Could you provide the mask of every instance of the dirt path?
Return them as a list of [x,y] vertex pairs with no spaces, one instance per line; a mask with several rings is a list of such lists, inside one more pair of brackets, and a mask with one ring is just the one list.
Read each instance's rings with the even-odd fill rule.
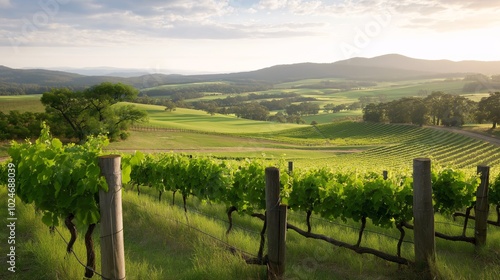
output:
[[[254,147],[221,147],[219,148],[212,148],[186,149],[141,149],[139,150],[144,153],[149,153],[172,152],[179,152],[183,153],[196,152],[210,153],[225,152],[253,152],[276,151],[285,151],[290,149],[282,148]],[[336,149],[333,146],[331,150],[327,149],[320,149],[316,150],[312,149],[306,149],[309,151],[322,151],[326,153],[359,153],[365,150],[359,149],[352,149],[346,150],[340,149]],[[140,149],[106,149],[109,151],[132,152]],[[301,150],[298,147],[297,150]]]
[[425,127],[434,129],[447,131],[455,133],[460,134],[473,138],[488,142],[495,145],[500,146],[500,139],[482,134],[464,130],[459,128],[442,127],[432,126],[425,126]]

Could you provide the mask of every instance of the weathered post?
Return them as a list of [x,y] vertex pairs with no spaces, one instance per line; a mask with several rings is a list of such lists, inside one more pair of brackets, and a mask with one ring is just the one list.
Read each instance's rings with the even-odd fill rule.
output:
[[286,205],[280,205],[280,180],[279,169],[274,167],[269,167],[265,169],[266,185],[266,217],[267,223],[268,253],[268,272],[267,270],[268,279],[282,279],[285,271],[285,255],[286,225],[287,221],[286,212],[287,208]]
[[432,264],[435,260],[435,239],[434,218],[434,214],[432,198],[431,171],[431,161],[427,158],[416,158],[413,162],[413,179],[414,189],[413,204],[414,226],[414,240],[415,262],[417,269],[424,273],[425,278],[431,278],[430,269]]
[[384,180],[387,180],[388,178],[388,171],[386,170],[383,171],[383,176]]
[[288,164],[288,174],[292,174],[294,166],[293,165],[293,161],[289,161]]
[[122,196],[121,192],[122,188],[121,169],[121,158],[118,154],[99,157],[99,165],[101,169],[101,173],[105,178],[109,188],[107,192],[99,190],[99,199],[101,218],[100,225],[101,243],[101,268],[103,278],[112,280],[125,279],[125,262],[124,251],[123,230],[122,207]]
[[486,244],[487,230],[487,225],[489,206],[488,198],[489,180],[489,175],[490,167],[481,165],[477,167],[477,172],[480,176],[481,181],[478,187],[476,196],[475,215],[475,241],[476,249],[480,249],[482,247]]

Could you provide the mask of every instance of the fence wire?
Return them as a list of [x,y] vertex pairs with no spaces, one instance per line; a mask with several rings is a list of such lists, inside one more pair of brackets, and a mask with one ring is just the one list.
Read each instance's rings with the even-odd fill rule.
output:
[[[86,269],[90,270],[95,274],[101,277],[102,279],[107,280],[112,280],[110,279],[105,277],[100,273],[94,270],[93,268],[89,267],[82,262],[78,257],[72,248],[71,251],[72,254],[81,266]],[[57,228],[56,226],[52,227],[59,235],[64,242],[68,245],[68,242],[67,241]],[[87,279],[86,277],[85,279]]]

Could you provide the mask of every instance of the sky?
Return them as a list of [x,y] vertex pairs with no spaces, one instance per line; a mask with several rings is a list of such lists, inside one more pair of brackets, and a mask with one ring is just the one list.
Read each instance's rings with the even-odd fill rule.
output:
[[104,66],[123,68],[143,69],[151,73],[166,71],[181,73],[224,73],[255,70],[275,65],[305,62],[328,63],[355,57],[371,57],[393,53],[424,59],[475,60],[500,60],[500,0],[289,0],[104,0],[0,0],[0,65],[15,68],[99,67]]

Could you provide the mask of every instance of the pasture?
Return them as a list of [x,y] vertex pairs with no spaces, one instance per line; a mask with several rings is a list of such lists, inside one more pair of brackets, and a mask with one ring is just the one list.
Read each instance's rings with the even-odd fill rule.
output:
[[19,95],[17,96],[0,96],[0,112],[7,113],[12,110],[16,110],[20,112],[44,112],[45,108],[40,101],[41,95]]
[[174,111],[170,112],[165,111],[165,107],[153,105],[135,104],[138,108],[146,110],[149,117],[149,123],[145,124],[146,127],[166,128],[173,129],[192,130],[205,132],[222,133],[249,133],[272,132],[300,126],[295,124],[282,124],[270,122],[242,119],[231,116],[218,114],[212,115],[202,111],[182,108],[178,108]]

